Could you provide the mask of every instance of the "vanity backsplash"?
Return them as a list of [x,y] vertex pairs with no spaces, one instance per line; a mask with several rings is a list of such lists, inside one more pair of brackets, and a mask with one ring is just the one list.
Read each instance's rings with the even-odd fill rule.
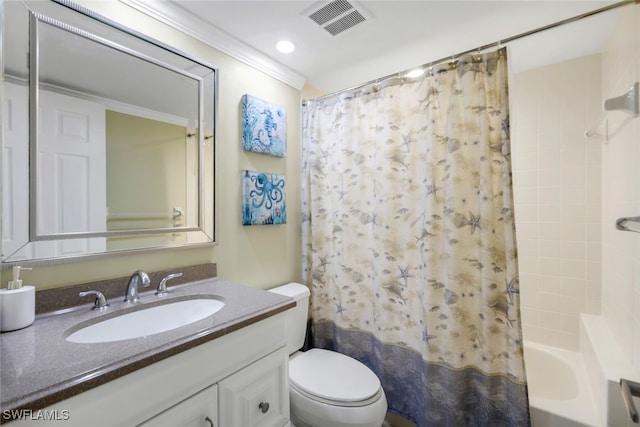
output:
[[[68,309],[79,305],[90,304],[89,300],[78,296],[79,292],[96,291],[102,292],[106,299],[124,297],[130,275],[128,276],[105,280],[73,285],[36,292],[36,315]],[[153,272],[147,272],[151,282],[150,289],[156,287],[162,279],[173,273],[182,273],[182,277],[177,277],[171,280],[170,285],[174,286],[186,283],[213,278],[217,277],[217,265],[213,263],[202,264]]]

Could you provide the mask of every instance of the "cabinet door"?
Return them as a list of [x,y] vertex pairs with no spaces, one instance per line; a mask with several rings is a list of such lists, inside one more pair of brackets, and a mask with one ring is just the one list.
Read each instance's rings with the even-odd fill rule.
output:
[[248,427],[281,427],[289,423],[288,355],[285,348],[281,349],[259,360],[219,382],[219,416],[221,426]]
[[218,394],[217,385],[213,385],[179,403],[150,419],[139,425],[141,427],[219,427],[217,420],[217,406]]

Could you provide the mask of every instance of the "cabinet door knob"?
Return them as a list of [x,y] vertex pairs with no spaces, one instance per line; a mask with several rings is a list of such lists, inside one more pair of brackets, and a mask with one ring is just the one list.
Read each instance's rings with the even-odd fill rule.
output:
[[263,414],[267,413],[269,409],[270,406],[268,402],[262,402],[259,404],[259,408]]
[[214,423],[213,422],[209,416],[207,416],[206,415],[205,420],[208,424],[211,427],[215,427]]

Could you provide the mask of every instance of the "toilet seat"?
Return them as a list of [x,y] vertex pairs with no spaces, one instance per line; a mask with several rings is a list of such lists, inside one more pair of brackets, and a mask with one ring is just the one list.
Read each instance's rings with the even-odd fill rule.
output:
[[290,384],[293,389],[310,399],[336,406],[366,406],[379,399],[382,391],[379,379],[369,368],[357,360],[336,352],[320,349],[312,349],[297,356],[290,361],[289,370]]
[[293,392],[295,392],[310,400],[328,405],[344,407],[361,407],[373,404],[381,398],[383,392],[381,388],[374,395],[368,399],[361,401],[342,401],[334,400],[323,398],[313,394],[307,392],[301,389],[294,384],[291,383],[290,385]]

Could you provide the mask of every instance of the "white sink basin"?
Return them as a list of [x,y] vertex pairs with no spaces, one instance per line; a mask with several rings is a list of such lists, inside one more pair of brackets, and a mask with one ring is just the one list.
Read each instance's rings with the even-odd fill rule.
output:
[[190,299],[154,306],[131,312],[83,327],[67,336],[66,341],[77,343],[104,343],[144,337],[178,328],[196,322],[212,315],[218,311],[226,304],[221,300],[207,298],[199,298],[197,299]]

